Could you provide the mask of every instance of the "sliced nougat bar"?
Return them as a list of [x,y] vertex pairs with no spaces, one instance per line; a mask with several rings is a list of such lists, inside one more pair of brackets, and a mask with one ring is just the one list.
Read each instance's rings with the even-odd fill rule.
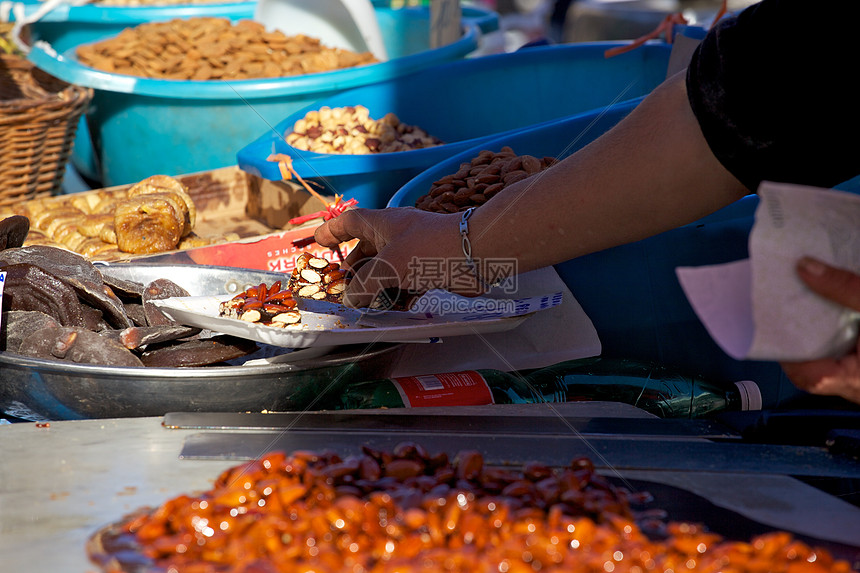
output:
[[289,279],[288,288],[298,297],[329,301],[338,303],[342,302],[343,294],[349,279],[349,273],[340,267],[339,263],[329,261],[306,252],[298,256],[296,260],[296,265]]
[[293,297],[293,293],[288,289],[282,289],[280,280],[270,286],[265,284],[250,287],[227,301],[222,302],[219,306],[219,315],[248,322],[265,324],[269,326],[282,327],[297,325],[301,322],[301,314]]

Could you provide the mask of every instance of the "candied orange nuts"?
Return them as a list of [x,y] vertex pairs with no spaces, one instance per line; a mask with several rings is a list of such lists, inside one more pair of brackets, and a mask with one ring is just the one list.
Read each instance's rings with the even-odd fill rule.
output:
[[381,573],[438,572],[488,573],[581,572],[608,573],[662,571],[750,572],[781,571],[791,573],[850,572],[850,566],[779,531],[744,542],[730,542],[694,523],[666,523],[664,539],[652,540],[636,525],[629,503],[637,495],[611,485],[587,460],[576,459],[566,468],[556,469],[529,463],[519,470],[486,466],[479,452],[462,452],[451,462],[445,454],[430,455],[417,444],[405,443],[388,452],[364,448],[362,455],[342,458],[332,452],[277,452],[221,473],[210,490],[196,497],[178,496],[151,512],[126,520],[123,535],[132,534],[135,549],[165,571],[270,573],[283,572],[319,572]]

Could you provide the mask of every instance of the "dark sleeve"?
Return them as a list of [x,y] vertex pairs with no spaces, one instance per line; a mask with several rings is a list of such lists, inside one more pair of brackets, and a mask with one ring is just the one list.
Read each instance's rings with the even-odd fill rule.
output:
[[688,98],[708,144],[720,162],[753,192],[763,180],[830,187],[856,176],[860,171],[860,120],[860,97],[856,85],[860,70],[860,44],[856,37],[856,28],[860,19],[860,2],[853,0],[763,0],[715,26],[696,50],[687,71]]

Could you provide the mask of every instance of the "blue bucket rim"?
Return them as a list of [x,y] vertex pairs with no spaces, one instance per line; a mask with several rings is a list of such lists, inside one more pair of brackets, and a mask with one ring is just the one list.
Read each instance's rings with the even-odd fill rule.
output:
[[[132,24],[158,20],[199,16],[203,10],[207,16],[222,17],[246,14],[253,18],[256,2],[252,1],[243,1],[239,2],[219,2],[192,4],[152,6],[109,6],[93,4],[73,5],[62,3],[41,17],[38,22],[62,23],[60,22],[105,24],[118,23]],[[29,0],[22,2],[25,15],[29,16],[35,13],[43,4],[42,0]]]
[[314,74],[276,78],[240,80],[224,82],[153,79],[109,73],[84,66],[78,62],[74,52],[77,46],[59,54],[46,42],[35,42],[27,58],[44,71],[66,82],[103,91],[173,99],[194,100],[257,99],[342,90],[400,76],[427,66],[438,60],[442,62],[464,56],[478,48],[481,34],[478,25],[470,24],[463,27],[463,34],[460,39],[443,47],[432,49],[374,64]]
[[404,184],[391,197],[385,207],[415,206],[412,204],[405,204],[404,199],[415,192],[416,186],[421,182],[438,179],[445,175],[455,172],[458,165],[465,162],[469,162],[483,150],[487,149],[497,151],[503,147],[510,145],[511,138],[520,136],[532,132],[539,132],[549,127],[556,128],[563,125],[580,123],[587,119],[601,116],[609,112],[629,114],[646,96],[640,96],[635,98],[617,102],[595,109],[505,132],[500,133],[481,139],[477,144],[475,140],[469,140],[470,145],[428,168]]
[[[436,158],[441,159],[471,148],[479,142],[567,119],[567,117],[552,119],[532,125],[468,139],[450,142],[440,146],[396,152],[365,155],[328,154],[296,149],[283,141],[283,133],[299,119],[303,118],[308,112],[330,104],[332,99],[339,101],[349,100],[354,92],[369,87],[363,85],[351,90],[346,90],[309,104],[289,114],[265,132],[237,152],[237,164],[245,171],[270,180],[278,180],[282,177],[276,163],[269,163],[263,160],[278,147],[286,146],[285,153],[293,159],[293,165],[302,177],[331,177],[366,172],[372,168],[391,169],[393,163],[398,168],[411,168],[424,165]],[[594,41],[580,43],[541,45],[518,51],[487,55],[477,58],[446,62],[435,67],[416,70],[412,75],[429,73],[442,76],[463,67],[498,67],[501,60],[540,59],[551,56],[563,58],[572,53],[595,51],[601,53],[610,48],[628,44],[623,41]],[[637,50],[617,57],[642,57],[643,52],[671,52],[671,46],[662,42],[646,43]],[[639,101],[641,97],[625,98],[603,107],[607,109],[625,104],[629,101]],[[408,82],[408,77],[404,76],[396,79]],[[578,113],[573,116],[590,113],[591,110]]]
[[[202,2],[194,4],[119,6],[92,4],[73,5],[62,3],[41,17],[38,22],[65,22],[107,24],[116,23],[139,23],[162,19],[199,16],[202,11],[207,16],[221,17],[248,14],[253,17],[256,5],[256,0],[218,2],[214,0],[210,2]],[[498,13],[484,6],[471,4],[462,6],[463,18],[470,20],[479,25],[484,34],[498,29]],[[371,0],[375,9],[407,10],[427,9],[426,6],[406,6],[395,8],[387,0]],[[24,8],[24,13],[28,16],[34,13],[44,4],[44,0],[17,0]]]
[[[484,136],[478,136],[437,146],[396,152],[360,155],[326,154],[296,149],[284,143],[287,148],[285,154],[291,158],[293,167],[300,176],[310,178],[326,178],[342,176],[356,177],[362,174],[401,169],[424,168],[431,171],[440,165],[447,165],[452,157],[461,157],[485,145],[489,145],[521,133],[556,125],[561,122],[576,121],[598,114],[635,107],[645,96],[640,96],[605,105],[596,110],[590,110]],[[268,133],[237,152],[237,165],[244,171],[263,178],[276,181],[282,178],[277,162],[268,162],[267,157],[274,152],[274,138]],[[284,130],[283,122],[269,130],[279,133]]]

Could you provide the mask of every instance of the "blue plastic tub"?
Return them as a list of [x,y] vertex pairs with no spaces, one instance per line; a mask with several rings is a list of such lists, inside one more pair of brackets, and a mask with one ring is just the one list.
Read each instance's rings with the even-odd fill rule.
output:
[[[675,275],[676,267],[724,263],[748,257],[747,242],[757,203],[757,196],[751,195],[701,220],[644,240],[609,249],[559,264],[555,268],[593,322],[600,338],[605,355],[653,360],[727,384],[740,380],[753,380],[760,385],[765,408],[786,404],[801,395],[787,379],[776,362],[736,361],[724,353],[713,341],[689,304]],[[588,115],[498,138],[456,155],[413,178],[395,194],[387,206],[413,206],[417,198],[429,191],[432,182],[457,170],[460,163],[469,161],[483,149],[497,151],[507,144],[518,154],[565,157],[606,130],[629,109],[623,108],[599,118]]]
[[[224,3],[129,7],[88,4],[77,6],[62,4],[31,25],[30,30],[34,37],[50,43],[57,52],[62,53],[75,46],[114,36],[124,29],[146,22],[199,16],[224,17],[233,20],[243,18],[250,19],[254,17],[256,1]],[[410,8],[408,12],[400,12],[401,8],[390,8],[390,2],[375,0],[373,4],[382,30],[395,30],[404,37],[386,38],[386,47],[396,46],[395,54],[409,54],[426,49],[428,43],[423,28],[428,20],[428,7]],[[476,25],[483,35],[499,30],[498,13],[479,6],[462,6],[462,19],[465,26]],[[25,0],[25,14],[33,13],[43,3],[38,0]]]
[[[396,9],[381,6],[376,9],[390,59],[379,64],[304,76],[231,82],[201,82],[145,79],[102,72],[79,65],[74,52],[79,43],[67,39],[76,32],[63,22],[66,32],[56,40],[66,48],[58,51],[37,42],[28,56],[38,66],[64,81],[94,88],[95,94],[86,118],[86,129],[78,133],[71,162],[83,175],[103,186],[132,183],[156,173],[181,174],[235,165],[237,151],[283,117],[316,101],[344,90],[389,80],[421,69],[464,58],[479,47],[480,31],[476,24],[468,24],[460,40],[441,48],[429,49],[429,9],[424,7]],[[231,12],[226,9],[221,15],[235,21],[253,16],[253,3],[245,3]],[[498,17],[488,12],[474,13],[480,24],[491,30]],[[129,24],[139,8],[125,8],[112,16]],[[33,40],[42,40],[44,30],[37,26],[32,29]],[[102,33],[91,29],[88,34]]]
[[[88,43],[116,35],[125,28],[147,22],[200,16],[223,17],[232,19],[253,18],[256,2],[227,2],[223,3],[156,6],[112,6],[97,4],[85,4],[77,6],[62,4],[29,26],[30,31],[34,38],[49,42],[57,52],[61,53],[78,45]],[[30,14],[39,8],[41,2],[29,0],[24,2],[26,14]]]
[[[232,19],[253,18],[256,2],[234,2],[209,4],[129,7],[88,4],[77,6],[61,4],[27,27],[32,39],[47,42],[57,53],[61,54],[79,45],[93,42],[116,35],[124,29],[146,22],[193,17],[203,14],[214,17],[222,17]],[[85,118],[81,118],[77,132],[70,162],[80,174],[95,182],[100,179],[98,164]],[[30,15],[40,8],[41,0],[28,0],[22,3],[25,7],[25,14]]]
[[[290,155],[298,175],[321,182],[329,191],[357,199],[364,207],[383,207],[398,188],[424,170],[452,155],[494,137],[600,108],[647,94],[665,78],[671,46],[663,44],[651,44],[615,58],[605,59],[605,49],[618,44],[596,43],[533,47],[516,52],[485,56],[428,68],[412,74],[346,91],[317,101],[312,105],[292,113],[238,153],[237,160],[241,169],[275,181],[281,176],[277,165],[266,160],[272,152]],[[393,111],[403,123],[417,126],[447,143],[436,147],[393,153],[364,155],[323,154],[299,150],[285,143],[284,136],[307,112],[324,106],[341,107],[356,105],[366,106],[374,119]]]

